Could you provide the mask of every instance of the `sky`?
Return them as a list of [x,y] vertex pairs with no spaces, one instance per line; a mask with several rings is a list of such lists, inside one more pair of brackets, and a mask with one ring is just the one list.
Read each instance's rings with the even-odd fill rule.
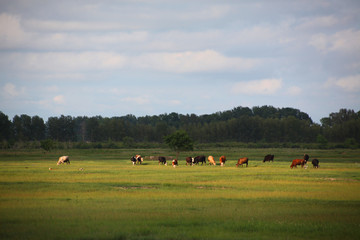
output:
[[181,114],[208,114],[232,109],[236,107],[273,106],[278,108],[289,107],[298,109],[309,114],[313,121],[317,122],[342,108],[360,111],[360,1],[356,0],[231,0],[194,0],[106,0],[102,1],[86,0],[48,0],[0,0],[0,111],[8,115],[10,120],[16,115],[41,116],[45,121],[50,117],[63,115],[78,116],[96,116],[111,117],[132,114],[138,117],[175,112]]

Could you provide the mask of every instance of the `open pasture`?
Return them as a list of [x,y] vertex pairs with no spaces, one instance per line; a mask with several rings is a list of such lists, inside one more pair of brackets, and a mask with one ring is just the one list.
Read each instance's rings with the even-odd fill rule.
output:
[[[174,156],[175,154],[163,149],[129,150],[67,150],[44,154],[38,150],[20,151],[1,150],[0,156],[0,239],[7,239],[262,239],[360,239],[360,150],[247,149],[230,149],[203,150],[180,154],[179,167],[173,168],[170,160],[168,166],[158,165],[157,161],[150,161],[146,159],[142,165],[132,165],[130,157],[138,153],[145,156]],[[201,154],[213,155],[219,165],[219,155],[226,155],[228,160],[225,166],[185,166],[185,157]],[[320,169],[313,169],[310,162],[307,169],[299,167],[290,170],[291,159],[302,158],[304,152],[320,160]],[[238,157],[249,157],[249,167],[234,167]],[[56,166],[57,158],[62,155],[69,155],[71,164]],[[262,162],[263,157],[268,153],[275,154],[274,162]]]

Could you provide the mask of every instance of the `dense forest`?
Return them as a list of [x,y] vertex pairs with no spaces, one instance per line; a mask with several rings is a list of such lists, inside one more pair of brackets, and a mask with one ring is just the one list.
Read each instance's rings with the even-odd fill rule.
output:
[[336,113],[332,113],[321,119],[321,124],[314,123],[308,114],[293,108],[276,108],[271,106],[252,107],[237,107],[231,110],[202,115],[173,113],[150,116],[137,117],[130,115],[109,118],[100,116],[90,117],[75,117],[69,116],[51,117],[45,122],[40,116],[16,115],[11,121],[7,115],[0,111],[0,139],[2,143],[1,148],[12,148],[19,142],[35,142],[48,141],[76,143],[78,147],[93,146],[101,146],[92,143],[112,143],[107,147],[116,147],[116,142],[128,147],[143,143],[162,143],[164,137],[178,130],[185,130],[192,139],[198,144],[231,142],[248,143],[260,143],[274,147],[274,143],[284,146],[288,143],[315,143],[320,147],[327,147],[331,143],[336,143],[338,147],[360,147],[360,112],[347,109],[341,109]]

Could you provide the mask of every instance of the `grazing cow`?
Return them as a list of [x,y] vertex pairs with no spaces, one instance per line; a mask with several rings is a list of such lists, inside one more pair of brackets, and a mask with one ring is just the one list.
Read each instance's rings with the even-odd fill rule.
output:
[[204,155],[201,155],[194,158],[194,164],[199,164],[199,162],[201,162],[203,166],[204,161],[206,165],[206,159]]
[[312,160],[312,163],[314,168],[318,168],[319,166],[319,160],[315,158],[315,159]]
[[308,154],[304,154],[304,158],[303,158],[305,161],[306,164],[309,159],[309,155]]
[[209,164],[212,165],[210,164],[216,165],[216,163],[213,157],[214,156],[209,156],[208,159]]
[[131,157],[131,162],[132,160],[133,165],[135,165],[137,161],[136,157],[132,156],[134,157]]
[[159,156],[158,159],[159,163],[158,163],[160,166],[160,163],[166,165],[167,166],[166,158],[162,156]]
[[173,159],[172,164],[173,167],[176,168],[174,167],[178,166],[178,162],[177,159]]
[[70,161],[69,156],[61,156],[58,161],[57,164],[58,165],[65,163],[70,164]]
[[143,161],[143,157],[140,156],[142,155],[135,155],[135,157],[137,161],[137,163],[141,164]]
[[291,166],[289,167],[292,168],[295,166],[296,169],[297,165],[301,165],[302,168],[306,163],[306,160],[304,159],[294,159],[292,162]]
[[237,164],[236,163],[237,168],[239,165],[243,166],[243,164],[246,164],[246,167],[248,167],[248,160],[250,160],[246,157],[242,158],[239,158]]
[[191,157],[186,157],[186,165],[189,165],[187,164],[192,165],[193,161],[193,158]]
[[226,161],[226,156],[221,156],[219,159],[221,167],[222,166],[224,166]]
[[265,156],[263,162],[270,161],[268,162],[272,161],[272,163],[274,159],[274,155],[269,154]]

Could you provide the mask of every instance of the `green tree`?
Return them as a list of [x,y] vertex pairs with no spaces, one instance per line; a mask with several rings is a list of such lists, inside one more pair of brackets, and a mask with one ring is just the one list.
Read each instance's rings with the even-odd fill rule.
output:
[[323,135],[319,134],[317,137],[317,143],[319,144],[319,148],[324,149],[328,148],[327,147],[328,142],[327,140]]
[[164,137],[165,144],[166,143],[172,150],[176,151],[177,155],[176,159],[178,159],[179,153],[181,151],[192,151],[193,149],[193,143],[192,139],[188,136],[187,132],[186,132],[182,130],[178,130],[172,134]]
[[128,148],[132,148],[135,147],[135,142],[133,138],[128,136],[127,136],[123,138],[123,142],[124,146]]
[[40,141],[41,148],[45,150],[47,152],[51,151],[54,147],[54,143],[51,139],[48,139]]
[[16,115],[13,119],[13,124],[15,139],[19,141],[27,141],[31,140],[31,117],[25,114],[23,114],[20,116]]
[[47,122],[48,137],[53,140],[62,141],[72,141],[76,140],[75,129],[75,123],[74,119],[70,116],[66,116],[62,115],[61,116],[60,118],[56,117],[50,117]]
[[0,140],[9,140],[11,136],[11,128],[12,124],[7,115],[0,111]]
[[34,140],[42,140],[45,138],[45,134],[46,126],[43,119],[38,116],[33,116],[31,119],[31,138]]

